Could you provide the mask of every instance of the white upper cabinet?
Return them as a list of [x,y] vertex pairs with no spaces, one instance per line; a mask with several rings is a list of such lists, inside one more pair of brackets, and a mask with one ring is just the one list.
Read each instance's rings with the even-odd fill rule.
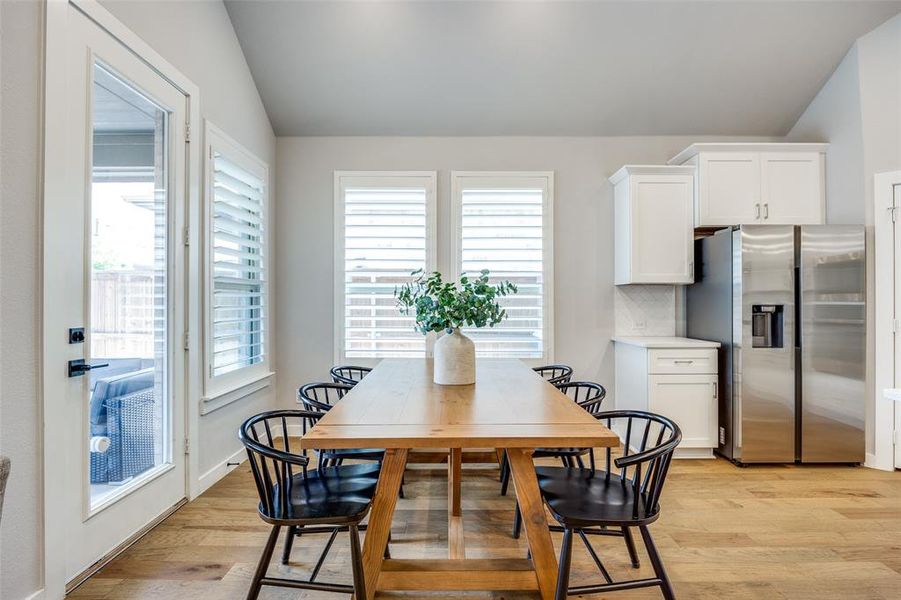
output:
[[824,224],[825,209],[824,160],[827,144],[799,143],[700,143],[690,146],[668,162],[672,165],[696,165],[695,222],[696,227],[712,227],[745,224]]
[[685,284],[693,282],[693,229],[694,167],[688,167],[627,165],[609,179],[614,186],[615,231],[615,284]]
[[698,226],[729,225],[754,222],[757,217],[757,203],[759,196],[759,184],[760,162],[759,153],[731,153],[709,152],[698,156],[698,199],[697,216]]
[[817,152],[803,152],[787,153],[774,152],[761,154],[761,184],[761,222],[777,224],[824,224],[824,154]]

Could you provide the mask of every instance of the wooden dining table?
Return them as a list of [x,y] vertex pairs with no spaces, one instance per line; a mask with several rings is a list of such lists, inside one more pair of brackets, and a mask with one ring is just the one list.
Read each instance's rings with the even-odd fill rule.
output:
[[[537,447],[616,447],[620,438],[518,359],[478,359],[475,385],[444,386],[433,383],[432,359],[385,359],[365,377],[300,440],[303,449],[386,448],[363,547],[363,553],[367,598],[373,598],[378,590],[408,591],[427,590],[467,591],[474,590],[538,590],[542,599],[554,598],[557,573],[557,562],[531,455]],[[506,452],[532,558],[466,559],[461,502],[461,466],[462,448],[496,448],[498,459]],[[403,559],[383,558],[410,449],[448,450],[448,559]]]

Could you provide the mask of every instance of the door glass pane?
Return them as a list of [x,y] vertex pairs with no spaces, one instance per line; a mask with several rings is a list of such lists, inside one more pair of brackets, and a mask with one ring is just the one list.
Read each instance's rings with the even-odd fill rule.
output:
[[87,353],[91,364],[109,364],[89,371],[90,399],[88,408],[91,499],[92,508],[120,494],[159,467],[171,462],[167,351],[167,222],[168,179],[167,168],[167,112],[139,91],[136,87],[99,63],[94,66],[93,101],[92,182],[89,224],[90,264],[90,292]]

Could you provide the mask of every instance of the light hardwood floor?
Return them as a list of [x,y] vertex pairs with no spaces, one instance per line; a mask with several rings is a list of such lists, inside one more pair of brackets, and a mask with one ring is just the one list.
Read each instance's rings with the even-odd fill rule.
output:
[[[675,461],[662,502],[662,517],[651,528],[680,599],[901,599],[901,474],[847,467],[787,466],[737,468],[724,461],[682,461]],[[256,494],[247,465],[241,466],[196,500],[178,511],[70,596],[81,599],[150,599],[211,600],[243,598],[269,528],[256,517]],[[391,554],[396,558],[447,557],[447,467],[436,465],[432,469],[415,467],[406,472],[405,499],[399,500],[392,530]],[[464,465],[462,499],[467,557],[524,557],[525,541],[510,538],[513,498],[499,496],[498,469]],[[269,573],[307,573],[326,538],[321,536],[300,537],[294,547],[291,566],[283,568],[275,557]],[[599,538],[593,542],[615,579],[635,577],[621,538]],[[341,535],[318,579],[350,582],[349,547]],[[414,594],[380,594],[378,598],[482,598],[505,599],[534,598],[531,594],[490,593]],[[574,547],[573,586],[599,578],[578,539]],[[323,599],[347,596],[264,587],[261,599]],[[656,589],[590,596],[596,598],[661,598]],[[640,547],[641,576],[651,575],[646,556]],[[561,534],[553,534],[556,545]]]

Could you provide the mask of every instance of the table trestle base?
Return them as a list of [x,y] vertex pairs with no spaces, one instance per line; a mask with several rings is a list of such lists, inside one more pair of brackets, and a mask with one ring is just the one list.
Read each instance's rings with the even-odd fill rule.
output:
[[384,591],[419,591],[430,590],[453,591],[531,591],[540,589],[532,561],[527,559],[389,559],[383,561],[377,589]]

